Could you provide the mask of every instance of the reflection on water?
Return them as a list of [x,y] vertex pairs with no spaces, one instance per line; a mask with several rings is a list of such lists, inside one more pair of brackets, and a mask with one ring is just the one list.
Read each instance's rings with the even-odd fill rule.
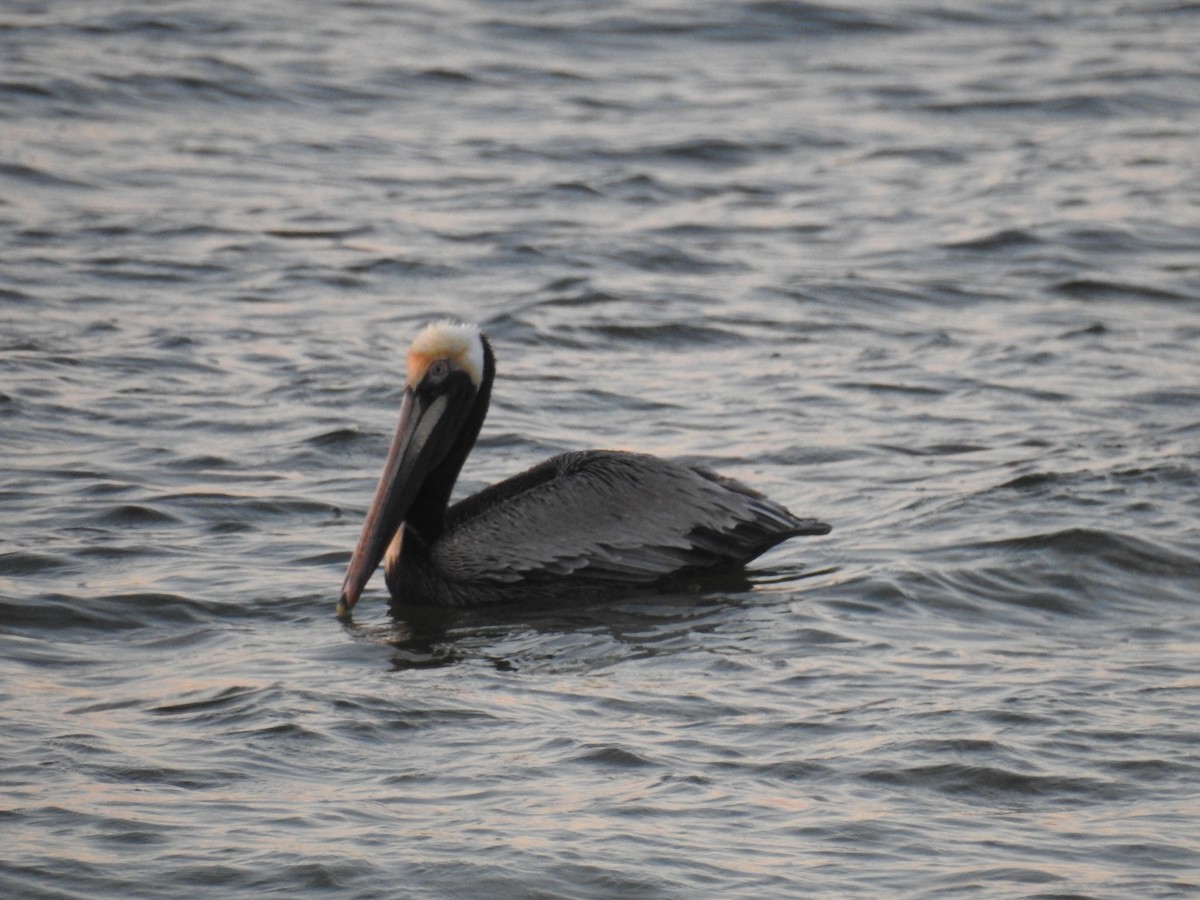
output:
[[[762,2],[704,6],[259,4],[250,10],[98,2],[0,11],[0,243],[5,263],[0,292],[0,638],[5,896],[177,895],[203,885],[227,894],[300,893],[602,896],[991,895],[1170,896],[1195,892],[1197,651],[1197,299],[1195,15],[1168,5],[979,9]],[[836,527],[831,536],[781,545],[751,567],[748,582],[578,605],[447,614],[389,609],[381,583],[369,589],[350,628],[332,618],[337,591],[396,418],[404,348],[422,323],[450,315],[483,323],[500,359],[494,405],[459,489],[468,494],[562,450],[610,446],[702,461]]]

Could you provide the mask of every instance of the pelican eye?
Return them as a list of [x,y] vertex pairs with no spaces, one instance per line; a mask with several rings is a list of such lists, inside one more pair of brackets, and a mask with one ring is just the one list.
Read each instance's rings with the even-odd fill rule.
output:
[[437,384],[445,380],[450,373],[450,366],[447,360],[443,359],[437,359],[431,362],[427,370],[426,377],[427,381],[432,384]]

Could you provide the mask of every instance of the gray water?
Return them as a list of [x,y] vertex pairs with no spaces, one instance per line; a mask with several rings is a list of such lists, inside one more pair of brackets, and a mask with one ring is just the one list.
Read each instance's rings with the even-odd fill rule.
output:
[[[343,896],[646,897],[1180,897],[1200,895],[1200,13],[1197,3],[669,2],[92,2],[6,4],[0,14],[0,894],[13,897]],[[458,489],[469,493],[561,450],[613,446],[702,461],[834,526],[831,535],[787,542],[750,566],[750,584],[549,609],[498,609],[433,621],[390,614],[378,576],[346,628],[332,617],[338,588],[394,426],[407,343],[425,322],[452,315],[483,324],[500,366],[491,414]]]

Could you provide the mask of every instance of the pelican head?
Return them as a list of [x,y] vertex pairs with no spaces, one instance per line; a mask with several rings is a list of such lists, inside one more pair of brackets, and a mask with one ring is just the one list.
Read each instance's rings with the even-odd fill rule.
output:
[[407,353],[406,378],[397,428],[374,497],[344,580],[336,614],[346,618],[404,522],[416,529],[426,541],[434,539],[442,527],[444,512],[457,475],[477,436],[486,413],[495,364],[486,338],[475,325],[440,322],[429,325],[418,334]]

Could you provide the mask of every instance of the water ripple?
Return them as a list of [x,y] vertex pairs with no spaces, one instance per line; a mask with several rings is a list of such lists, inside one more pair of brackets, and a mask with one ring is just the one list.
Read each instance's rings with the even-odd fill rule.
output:
[[[1197,356],[1195,11],[1187,4],[937,6],[775,1],[726,4],[262,4],[216,10],[188,0],[145,8],[96,2],[13,6],[0,17],[2,315],[0,626],[2,894],[82,896],[293,893],[596,896],[1186,895],[1197,891],[1194,800],[1200,574]],[[566,448],[618,445],[712,465],[836,526],[828,537],[783,543],[730,582],[580,606],[429,613],[390,609],[373,582],[351,628],[332,618],[335,597],[396,420],[407,340],[425,321],[450,316],[483,322],[499,360],[493,407],[459,489],[473,491]]]

